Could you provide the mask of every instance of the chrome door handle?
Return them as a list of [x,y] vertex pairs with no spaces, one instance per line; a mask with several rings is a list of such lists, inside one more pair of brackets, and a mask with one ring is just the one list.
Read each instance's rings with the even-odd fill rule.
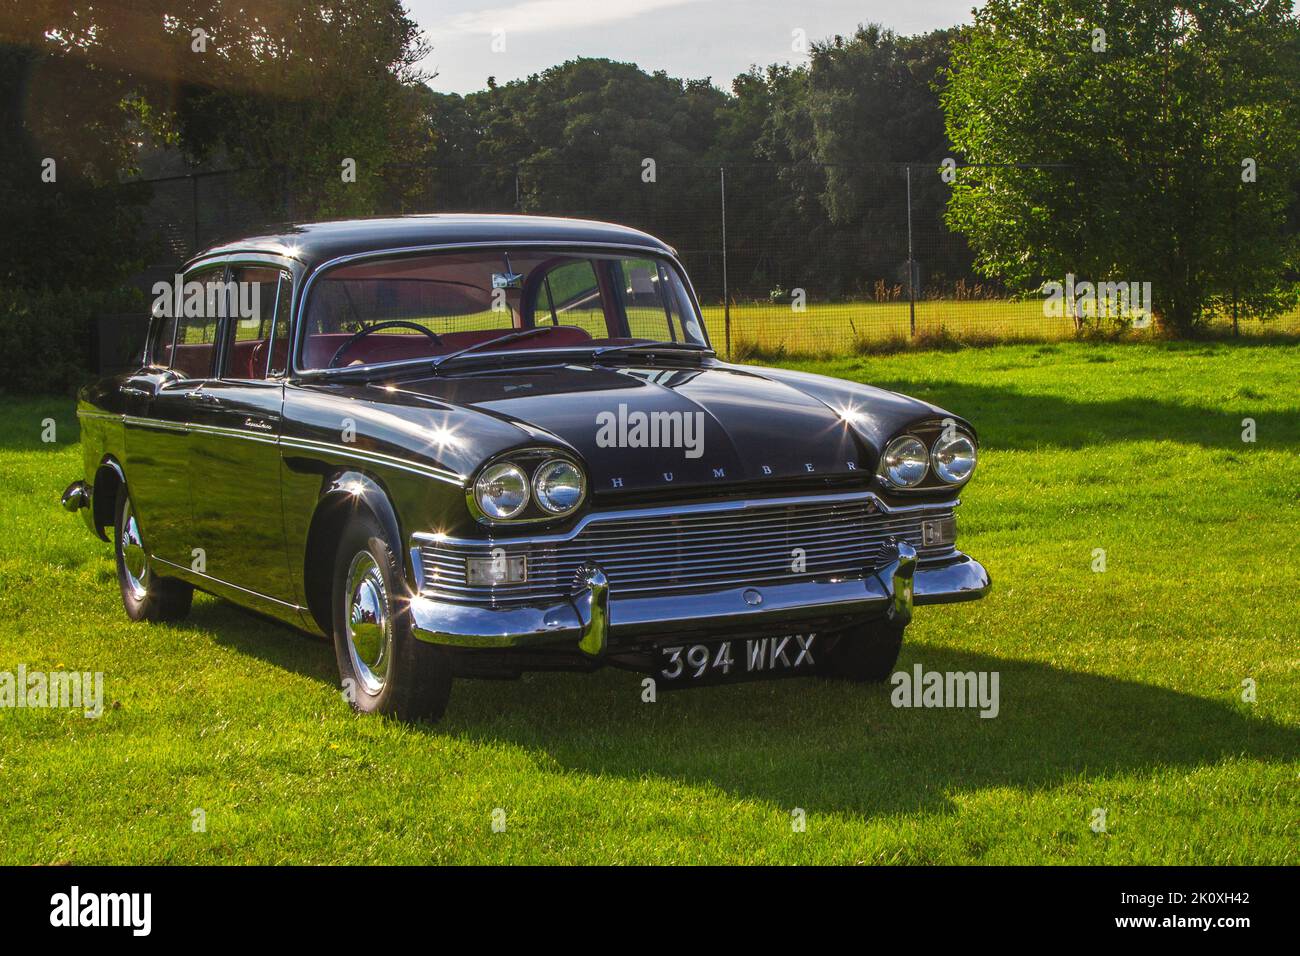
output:
[[220,403],[220,399],[216,396],[196,390],[186,393],[188,399],[216,405]]

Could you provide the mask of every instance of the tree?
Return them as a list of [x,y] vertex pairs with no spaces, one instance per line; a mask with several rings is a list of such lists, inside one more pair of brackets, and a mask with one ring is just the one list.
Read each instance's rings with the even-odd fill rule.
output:
[[[195,162],[209,157],[246,169],[242,197],[269,217],[289,211],[275,202],[293,192],[293,214],[307,218],[399,208],[418,178],[383,175],[394,162],[418,162],[433,143],[427,90],[415,65],[428,50],[399,0],[335,0],[304,5],[288,0],[270,0],[252,7],[211,0],[105,0],[88,5],[50,0],[4,0],[0,15],[0,204],[15,227],[0,232],[0,284],[24,288],[113,285],[143,264],[145,249],[138,237],[139,207],[150,198],[148,188],[126,184],[148,144],[170,144]],[[356,182],[344,182],[343,160],[356,162]],[[54,161],[54,181],[41,179],[46,159]]]
[[1296,162],[1300,155],[1300,30],[1287,0],[1230,3],[1203,0],[988,0],[954,49],[950,79],[942,96],[949,137],[971,166],[961,170],[949,201],[948,223],[966,234],[977,254],[976,268],[1027,290],[1070,273],[1096,281],[1152,282],[1153,311],[1161,325],[1173,333],[1188,334],[1216,313],[1274,316],[1294,297],[1295,233],[1287,231],[1287,216],[1296,199]]

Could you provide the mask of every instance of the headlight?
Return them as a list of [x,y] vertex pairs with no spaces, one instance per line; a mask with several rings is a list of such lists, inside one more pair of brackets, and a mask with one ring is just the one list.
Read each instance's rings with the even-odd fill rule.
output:
[[960,484],[969,478],[975,467],[977,459],[977,451],[975,443],[970,436],[960,432],[953,432],[945,436],[941,435],[935,442],[930,456],[931,463],[935,473],[941,480],[950,484]]
[[553,459],[544,463],[536,470],[533,480],[533,492],[540,507],[553,514],[564,514],[572,511],[581,503],[585,489],[585,479],[580,469],[571,462],[563,459]]
[[523,511],[529,500],[529,481],[523,470],[514,464],[503,462],[491,466],[484,470],[476,482],[474,490],[475,499],[483,514],[493,519],[509,519]]
[[918,439],[910,435],[896,438],[886,446],[878,471],[880,476],[895,487],[908,488],[918,485],[924,478],[928,469],[929,459],[925,445]]

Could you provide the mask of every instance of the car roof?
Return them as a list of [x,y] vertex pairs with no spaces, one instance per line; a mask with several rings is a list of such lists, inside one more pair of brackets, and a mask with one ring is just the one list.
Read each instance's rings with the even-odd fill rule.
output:
[[342,220],[285,225],[281,230],[213,245],[192,256],[189,263],[209,256],[239,253],[260,253],[286,256],[300,262],[310,270],[327,261],[352,254],[435,245],[537,243],[626,245],[671,255],[675,251],[656,237],[629,227],[599,221],[540,216],[456,213]]

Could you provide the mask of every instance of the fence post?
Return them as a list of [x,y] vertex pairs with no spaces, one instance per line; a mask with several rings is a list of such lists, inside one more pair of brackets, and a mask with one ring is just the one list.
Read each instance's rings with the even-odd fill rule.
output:
[[908,282],[910,325],[910,336],[914,339],[916,334],[915,291],[914,285],[915,269],[913,247],[912,212],[911,183],[911,171],[909,163],[906,167],[907,228],[908,254]]
[[190,173],[191,189],[193,233],[193,247],[191,251],[192,254],[197,253],[200,247],[199,242],[199,199],[198,178],[197,174]]
[[726,201],[725,166],[720,166],[721,224],[722,283],[723,287],[724,309],[724,325],[725,353],[728,360],[731,356],[731,324],[728,281],[726,227]]

